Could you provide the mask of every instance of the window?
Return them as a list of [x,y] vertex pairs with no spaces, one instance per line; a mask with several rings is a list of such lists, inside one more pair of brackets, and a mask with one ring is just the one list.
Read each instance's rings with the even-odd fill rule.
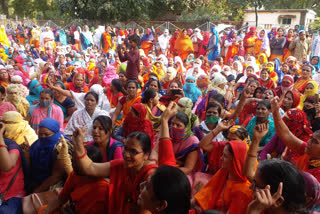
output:
[[291,18],[283,18],[282,20],[282,24],[292,25],[291,24]]

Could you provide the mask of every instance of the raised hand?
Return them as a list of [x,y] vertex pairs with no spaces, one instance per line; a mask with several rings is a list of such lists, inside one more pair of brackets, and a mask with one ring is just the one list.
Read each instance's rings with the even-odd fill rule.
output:
[[253,132],[253,138],[257,139],[257,140],[259,143],[261,139],[268,133],[269,127],[269,121],[266,122],[261,124],[258,124],[254,127]]
[[72,141],[74,145],[83,145],[84,139],[86,135],[86,128],[82,127],[76,127],[76,129],[73,133],[73,136]]
[[225,120],[220,123],[219,122],[218,128],[222,131],[228,130],[229,128],[235,124],[235,122],[232,118],[231,120]]
[[30,146],[30,144],[26,136],[24,136],[24,141],[20,146],[23,152],[26,153],[24,152],[29,152]]
[[170,102],[168,106],[161,116],[161,117],[162,120],[166,120],[167,121],[177,113],[178,106],[177,105],[175,102]]
[[280,108],[280,98],[276,96],[277,97],[272,98],[270,104],[271,104],[271,108],[272,112],[278,112]]

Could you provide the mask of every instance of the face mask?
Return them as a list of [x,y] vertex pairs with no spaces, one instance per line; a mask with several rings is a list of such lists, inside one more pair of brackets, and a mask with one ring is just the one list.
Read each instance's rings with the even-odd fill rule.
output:
[[312,89],[305,89],[304,95],[311,96],[315,95],[314,94],[314,90]]
[[194,83],[192,83],[186,82],[185,84],[187,91],[190,91],[191,89],[194,85]]
[[206,117],[206,122],[210,124],[216,124],[218,122],[219,118],[218,116],[213,115],[209,115],[207,116]]
[[46,107],[50,106],[51,102],[52,101],[43,101],[41,99],[39,104],[40,106],[45,108]]
[[268,80],[269,77],[265,78],[260,77],[262,81],[263,80],[264,81]]
[[28,67],[29,66],[32,66],[32,63],[31,62],[27,62]]
[[186,129],[180,129],[174,128],[170,128],[170,136],[171,138],[173,143],[182,143],[185,135]]

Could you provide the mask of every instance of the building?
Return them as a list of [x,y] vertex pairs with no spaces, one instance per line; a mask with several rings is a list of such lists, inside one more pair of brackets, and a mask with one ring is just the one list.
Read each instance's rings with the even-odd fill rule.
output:
[[[265,29],[271,29],[272,26],[293,27],[296,25],[300,25],[300,29],[308,29],[309,24],[313,22],[316,18],[316,12],[312,10],[308,9],[280,9],[266,10],[262,9],[258,11],[258,26],[259,26]],[[244,18],[244,22],[248,22],[250,26],[251,25],[255,25],[256,20],[255,9],[249,9],[245,11]]]

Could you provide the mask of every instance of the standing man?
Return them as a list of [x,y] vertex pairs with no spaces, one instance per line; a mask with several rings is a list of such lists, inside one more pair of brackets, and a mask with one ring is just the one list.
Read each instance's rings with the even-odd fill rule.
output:
[[316,56],[320,57],[320,29],[319,27],[317,34],[316,34],[314,39],[312,43],[311,50],[312,48],[311,52],[311,56]]
[[299,38],[291,43],[289,46],[289,50],[293,51],[292,52],[292,55],[297,58],[298,61],[302,61],[302,58],[305,56],[309,59],[311,52],[311,44],[310,40],[306,39],[306,32],[303,30],[302,29],[299,33]]

